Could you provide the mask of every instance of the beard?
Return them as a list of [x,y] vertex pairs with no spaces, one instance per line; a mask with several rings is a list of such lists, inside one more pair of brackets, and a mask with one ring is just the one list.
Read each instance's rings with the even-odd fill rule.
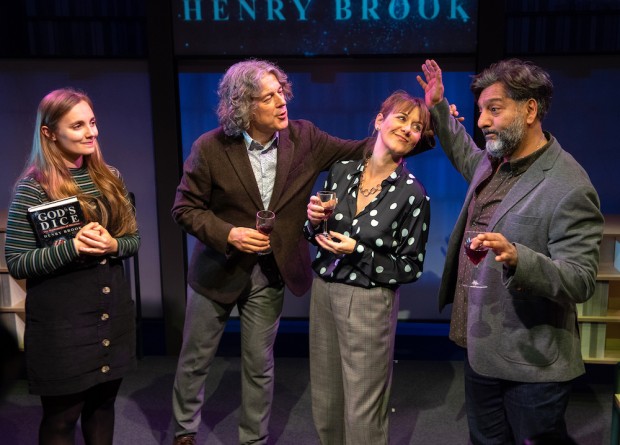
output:
[[484,134],[494,134],[497,136],[495,140],[488,140],[486,143],[486,149],[490,156],[497,158],[503,158],[508,157],[513,154],[525,136],[526,130],[526,122],[524,116],[523,118],[519,116],[507,127],[503,130],[495,132],[487,132]]

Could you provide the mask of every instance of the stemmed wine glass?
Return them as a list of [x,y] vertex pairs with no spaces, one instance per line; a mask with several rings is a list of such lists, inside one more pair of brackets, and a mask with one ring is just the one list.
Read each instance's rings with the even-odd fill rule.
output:
[[[472,273],[472,281],[467,284],[462,284],[467,287],[478,288],[486,288],[486,284],[481,284],[477,279],[478,267],[479,263],[485,258],[488,252],[488,247],[483,246],[482,242],[474,240],[476,237],[485,232],[473,231],[465,231],[463,241],[464,253],[473,264],[474,266]],[[476,243],[474,248],[472,248],[472,243]]]
[[327,229],[327,221],[333,213],[337,203],[336,193],[332,191],[320,191],[316,193],[324,210],[324,214],[323,221],[324,219],[323,227],[323,231],[321,235],[329,239],[329,233]]
[[[272,231],[274,227],[275,219],[275,213],[271,211],[267,210],[262,210],[257,212],[256,217],[256,229],[261,233],[265,235],[269,236]],[[270,253],[273,251],[270,249],[266,251],[258,252],[258,255],[265,255]]]

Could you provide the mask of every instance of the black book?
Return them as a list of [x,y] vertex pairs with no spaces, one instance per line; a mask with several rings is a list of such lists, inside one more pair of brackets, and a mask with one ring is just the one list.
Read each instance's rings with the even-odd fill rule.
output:
[[77,197],[74,196],[31,207],[28,210],[28,216],[41,247],[46,247],[59,245],[71,240],[80,229],[86,222],[83,212]]

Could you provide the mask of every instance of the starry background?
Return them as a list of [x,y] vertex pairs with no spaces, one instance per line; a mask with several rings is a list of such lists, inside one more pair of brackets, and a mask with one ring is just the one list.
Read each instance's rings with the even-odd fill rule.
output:
[[272,55],[312,56],[441,53],[474,53],[476,46],[476,34],[477,0],[377,0],[375,8],[369,8],[365,13],[360,0],[351,0],[348,6],[346,0],[307,0],[308,6],[302,14],[293,2],[282,2],[278,13],[270,13],[268,4],[279,5],[273,0],[255,0],[251,15],[239,3],[252,3],[235,0],[230,0],[225,3],[214,1],[201,3],[200,20],[196,20],[196,9],[190,12],[190,20],[186,20],[184,2],[178,2],[174,24],[175,46],[176,54],[181,56]]

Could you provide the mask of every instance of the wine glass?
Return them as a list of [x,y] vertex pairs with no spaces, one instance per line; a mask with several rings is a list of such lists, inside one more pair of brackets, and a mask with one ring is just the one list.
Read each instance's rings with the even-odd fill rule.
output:
[[324,212],[323,223],[323,231],[321,235],[327,238],[330,238],[327,228],[327,221],[333,213],[337,203],[336,193],[332,191],[318,191],[317,194]]
[[[476,237],[485,232],[473,231],[469,230],[465,231],[463,239],[464,253],[473,264],[474,266],[472,273],[472,281],[467,284],[462,284],[467,287],[478,288],[486,288],[486,284],[481,284],[476,278],[478,271],[478,265],[486,256],[488,252],[488,247],[483,246],[482,241],[475,241]],[[476,243],[474,248],[472,248],[472,243]]]
[[[261,233],[265,235],[269,236],[272,231],[274,227],[275,219],[275,213],[271,211],[267,210],[262,210],[257,212],[256,217],[256,229]],[[258,255],[264,255],[268,254],[272,252],[271,248],[265,251],[258,252]]]

